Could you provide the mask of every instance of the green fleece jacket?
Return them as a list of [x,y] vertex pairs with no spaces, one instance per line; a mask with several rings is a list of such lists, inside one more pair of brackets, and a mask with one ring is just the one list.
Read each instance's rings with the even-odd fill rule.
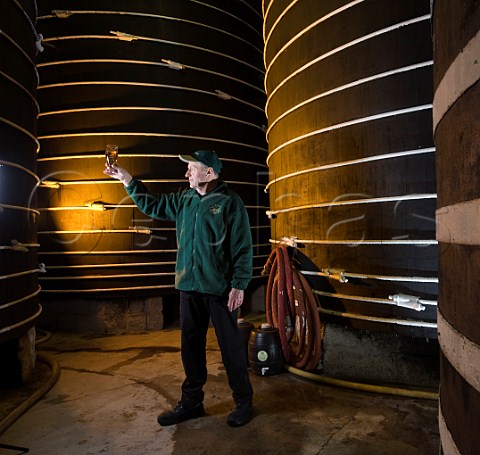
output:
[[231,288],[245,290],[252,277],[252,240],[248,215],[241,199],[236,193],[228,189],[226,183],[222,182],[211,192],[202,196],[195,189],[187,189],[174,193],[157,195],[150,193],[141,181],[133,179],[126,189],[132,199],[141,211],[152,218],[176,222],[178,251],[177,256],[175,286],[182,291],[194,291],[215,295],[227,295]]

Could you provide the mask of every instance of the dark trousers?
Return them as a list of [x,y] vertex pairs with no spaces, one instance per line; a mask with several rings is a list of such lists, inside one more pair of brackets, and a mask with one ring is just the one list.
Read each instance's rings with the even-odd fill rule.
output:
[[237,326],[237,311],[230,312],[227,306],[228,297],[209,295],[193,292],[185,292],[181,291],[180,298],[181,355],[186,377],[182,385],[182,402],[192,406],[202,402],[204,397],[203,387],[207,380],[206,351],[206,337],[211,317],[222,356],[222,360],[226,370],[228,381],[235,403],[240,404],[252,400],[253,392],[249,378],[246,354],[241,333]]

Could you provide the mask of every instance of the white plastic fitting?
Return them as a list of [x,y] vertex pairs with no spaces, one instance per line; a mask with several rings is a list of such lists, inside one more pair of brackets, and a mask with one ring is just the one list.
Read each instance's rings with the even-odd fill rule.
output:
[[409,295],[403,294],[396,294],[394,295],[390,295],[389,298],[391,300],[398,306],[413,309],[417,311],[425,311],[425,306],[420,303],[420,298],[416,296]]

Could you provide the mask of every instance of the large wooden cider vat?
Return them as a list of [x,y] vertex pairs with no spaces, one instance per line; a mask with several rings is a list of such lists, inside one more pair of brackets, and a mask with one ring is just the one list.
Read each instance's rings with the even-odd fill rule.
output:
[[185,166],[177,156],[204,148],[214,149],[224,161],[222,177],[243,198],[249,212],[255,243],[255,264],[257,277],[268,252],[268,226],[263,215],[267,205],[261,198],[266,172],[266,157],[261,28],[261,11],[246,2],[194,2],[181,0],[173,2],[127,1],[110,0],[105,2],[49,0],[40,2],[39,29],[44,36],[45,51],[38,65],[41,81],[39,99],[42,111],[39,118],[39,139],[41,147],[38,163],[42,184],[40,196],[40,255],[48,271],[42,281],[42,299],[87,298],[156,296],[173,293],[176,249],[176,233],[174,224],[150,220],[135,208],[120,183],[103,175],[105,146],[110,142],[119,146],[119,163],[147,183],[153,192],[171,192],[185,186]]
[[450,1],[437,0],[433,3],[434,85],[433,121],[435,142],[437,149],[437,180],[438,198],[437,221],[437,238],[439,242],[439,273],[440,283],[438,320],[439,342],[441,347],[439,424],[442,454],[476,454],[480,445],[480,436],[477,423],[480,419],[480,345],[478,299],[479,284],[478,273],[480,266],[480,239],[478,225],[480,201],[480,187],[478,173],[480,162],[479,107],[480,91],[480,11],[478,3],[470,0]]
[[323,314],[342,324],[372,330],[432,338],[436,338],[437,262],[437,246],[435,238],[435,157],[431,130],[432,74],[432,56],[429,1],[382,1],[320,2],[312,1],[292,2],[286,9],[277,2],[265,2],[265,51],[270,183],[268,187],[271,203],[272,239],[276,243],[283,237],[296,237],[305,247],[302,251],[312,262],[309,276],[326,277],[318,286]]
[[38,150],[38,142],[36,136],[38,105],[36,98],[38,79],[35,63],[40,39],[35,30],[36,15],[35,2],[29,1],[7,2],[3,5],[0,20],[0,88],[2,95],[0,106],[0,343],[19,337],[34,325],[41,311],[38,299],[39,290],[38,277],[40,270],[37,260],[38,246],[36,232],[36,225],[39,212],[36,206],[36,188],[39,180],[36,174],[36,157]]

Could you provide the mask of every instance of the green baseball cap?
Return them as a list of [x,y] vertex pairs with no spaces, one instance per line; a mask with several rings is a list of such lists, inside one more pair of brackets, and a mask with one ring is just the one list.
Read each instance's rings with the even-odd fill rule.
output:
[[218,156],[215,151],[209,150],[195,150],[192,154],[188,155],[179,155],[180,160],[187,162],[199,162],[207,166],[212,168],[218,175],[222,168],[222,164]]

